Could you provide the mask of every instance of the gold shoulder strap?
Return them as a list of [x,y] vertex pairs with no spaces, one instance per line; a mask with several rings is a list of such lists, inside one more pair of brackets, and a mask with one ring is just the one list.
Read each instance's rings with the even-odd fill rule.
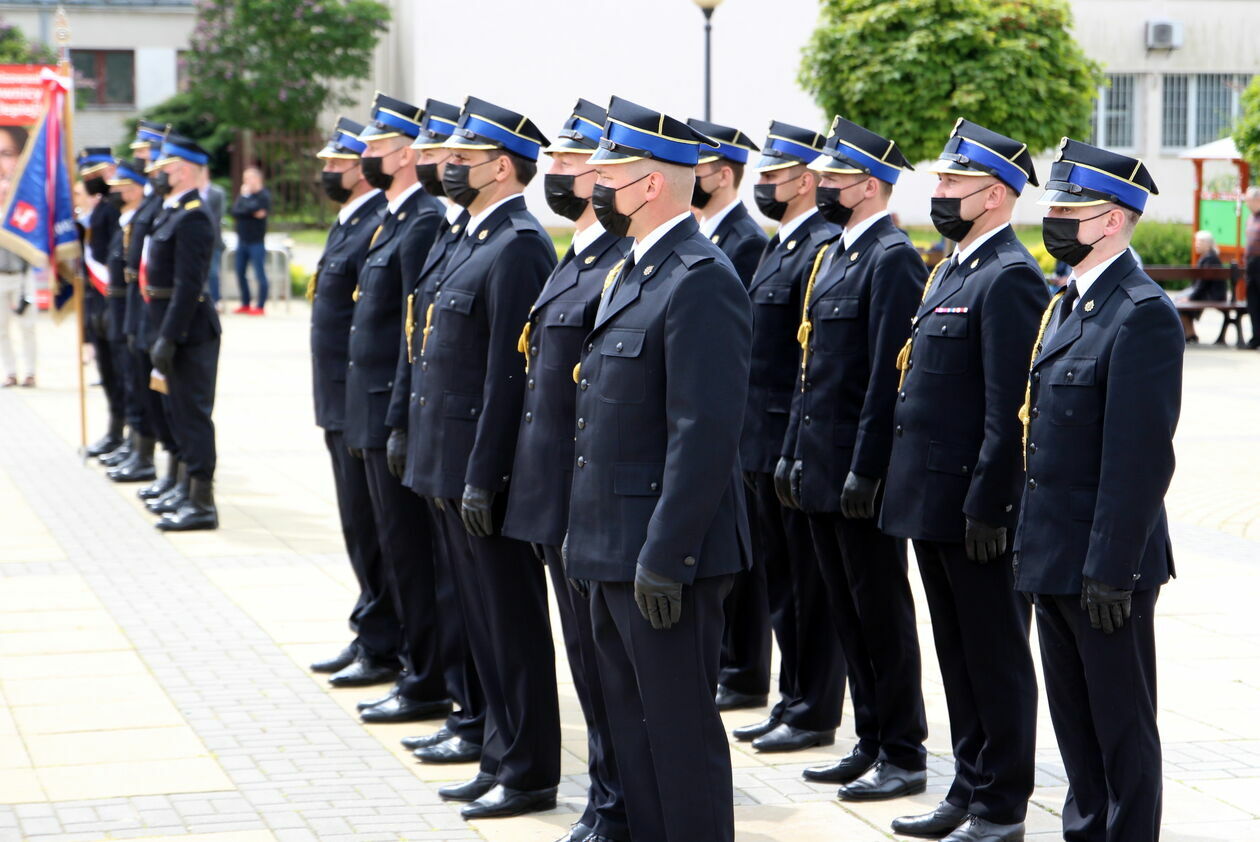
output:
[[813,329],[812,321],[809,316],[811,303],[817,277],[824,259],[832,244],[828,243],[821,247],[815,257],[807,283],[803,298],[802,320],[798,328],[797,339],[802,349],[801,374],[803,380],[807,369],[811,336]]
[[1022,436],[1024,467],[1027,471],[1027,449],[1031,420],[1031,398],[1032,368],[1041,352],[1044,338],[1051,318],[1060,299],[1064,296],[1064,292],[1060,291],[1053,296],[1043,314],[1031,355],[1029,366],[1029,375],[1026,385],[1025,400],[1019,411],[1018,416],[1021,422],[1023,431]]
[[[909,366],[913,342],[913,331],[899,352],[896,361],[896,367],[900,373],[898,385],[898,391],[902,388]],[[925,283],[920,304],[924,303],[938,273],[951,258],[944,258],[934,266]]]

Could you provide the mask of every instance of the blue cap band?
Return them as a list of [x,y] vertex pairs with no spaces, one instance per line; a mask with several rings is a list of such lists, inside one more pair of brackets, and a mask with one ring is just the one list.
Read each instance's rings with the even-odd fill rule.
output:
[[746,164],[749,156],[749,150],[714,138],[718,144],[718,148],[710,152],[706,152],[706,156],[713,154],[730,160],[736,163]]
[[671,163],[687,166],[695,166],[699,158],[700,144],[695,141],[684,141],[667,138],[610,120],[608,124],[606,137],[601,142],[601,146],[606,141],[612,144],[626,146],[649,153],[651,157]]
[[[960,136],[956,136],[947,143],[945,150],[940,157],[966,166],[968,162],[975,162],[993,171],[991,174],[1000,179],[1018,192],[1021,192],[1028,182],[1028,175],[1020,168],[992,150]],[[958,158],[969,159],[966,161],[958,160]]]
[[851,164],[856,168],[868,171],[874,176],[890,184],[895,184],[900,176],[900,168],[889,165],[860,149],[844,142],[834,150],[822,153]]
[[110,155],[102,154],[94,154],[79,157],[76,164],[81,168],[99,164],[109,164],[114,162],[114,158]]
[[372,116],[372,120],[386,125],[409,137],[415,138],[419,133],[419,125],[409,119],[383,109],[378,109]]
[[541,147],[539,143],[516,134],[495,123],[489,121],[469,113],[460,128],[464,130],[489,139],[498,143],[508,150],[531,160],[537,160]]
[[[1082,188],[1106,195],[1114,196],[1119,203],[1124,204],[1139,212],[1143,211],[1149,195],[1147,191],[1123,179],[1073,162],[1073,167],[1067,178],[1068,183],[1077,185]],[[1056,189],[1051,184],[1047,184],[1047,189]]]
[[148,180],[146,176],[133,170],[125,164],[120,164],[116,167],[114,181],[129,180],[142,185],[147,183]]
[[333,144],[343,147],[357,154],[361,154],[366,148],[366,143],[357,137],[342,131],[337,131],[332,140]]
[[572,121],[573,125],[569,130],[577,133],[592,143],[597,145],[603,134],[603,126],[595,124],[579,116],[575,115]]
[[196,151],[167,142],[162,147],[159,155],[159,159],[178,158],[203,166],[209,163],[209,156]]
[[457,123],[436,115],[426,115],[422,122],[422,126],[425,131],[431,134],[447,136],[451,135],[457,125]]
[[769,139],[763,150],[764,155],[766,151],[773,150],[793,158],[797,159],[803,163],[808,163],[812,161],[820,154],[820,150],[776,136]]
[[137,130],[136,138],[136,142],[151,143],[159,143],[164,139],[162,134],[146,128],[141,128]]

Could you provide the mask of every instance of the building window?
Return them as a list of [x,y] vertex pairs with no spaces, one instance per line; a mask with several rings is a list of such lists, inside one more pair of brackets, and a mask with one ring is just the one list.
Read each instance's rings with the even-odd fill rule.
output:
[[1108,84],[1100,88],[1095,101],[1091,141],[1095,145],[1113,149],[1130,150],[1136,148],[1137,102],[1137,74],[1107,74]]
[[1161,145],[1166,149],[1180,149],[1209,143],[1228,135],[1241,112],[1241,95],[1251,77],[1245,74],[1169,74],[1164,77],[1162,131]]
[[135,106],[135,91],[134,50],[71,50],[71,59],[75,73],[77,100],[87,107],[110,107]]

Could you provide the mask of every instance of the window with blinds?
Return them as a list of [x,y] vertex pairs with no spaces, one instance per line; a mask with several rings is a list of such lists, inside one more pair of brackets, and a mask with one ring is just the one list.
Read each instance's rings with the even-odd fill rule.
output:
[[1107,74],[1108,84],[1099,88],[1095,101],[1091,136],[1088,142],[1103,147],[1120,150],[1133,150],[1136,146],[1136,135],[1138,104],[1137,99],[1137,74]]
[[1211,74],[1166,74],[1163,79],[1161,147],[1173,150],[1197,146],[1222,138],[1230,132],[1241,111],[1241,95],[1251,78],[1248,74],[1215,73]]

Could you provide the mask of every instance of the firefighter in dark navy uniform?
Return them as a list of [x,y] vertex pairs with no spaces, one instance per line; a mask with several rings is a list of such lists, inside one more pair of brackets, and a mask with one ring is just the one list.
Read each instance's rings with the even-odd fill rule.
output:
[[858,743],[851,754],[832,766],[805,770],[806,779],[844,784],[838,795],[845,800],[880,800],[923,791],[925,784],[925,717],[921,686],[921,663],[904,542],[881,533],[875,520],[894,433],[892,419],[897,380],[896,360],[921,294],[927,269],[906,235],[895,227],[886,207],[901,170],[910,166],[894,142],[837,116],[823,153],[809,166],[822,175],[816,194],[818,209],[827,220],[845,227],[842,235],[819,252],[802,296],[803,317],[798,335],[803,355],[775,483],[782,503],[808,513],[819,567],[846,658]]
[[1026,144],[960,119],[933,170],[939,178],[930,213],[941,235],[959,244],[952,256],[935,268],[915,317],[912,338],[900,360],[904,376],[897,395],[894,437],[880,526],[889,535],[912,539],[926,593],[948,706],[955,763],[954,781],[944,800],[930,813],[894,820],[893,830],[919,836],[943,836],[952,842],[1020,839],[1034,780],[1037,686],[1028,640],[1031,612],[1028,603],[1013,590],[1009,551],[1023,478],[1017,410],[1022,402],[1028,357],[1047,298],[1042,271],[1008,224],[1021,190],[1037,180]]
[[519,344],[535,387],[526,390],[513,474],[529,480],[511,485],[503,530],[508,536],[533,543],[541,551],[549,569],[574,684],[587,726],[589,783],[587,806],[564,842],[625,842],[629,839],[623,795],[602,695],[591,627],[589,601],[568,585],[561,559],[561,545],[567,525],[574,442],[573,431],[576,391],[571,375],[587,332],[591,329],[604,281],[611,267],[624,257],[631,241],[608,232],[597,222],[590,200],[596,174],[588,159],[597,147],[607,115],[604,108],[580,99],[556,141],[546,152],[553,160],[545,181],[545,192],[551,209],[575,222],[574,241],[535,300]]
[[337,656],[311,664],[315,672],[334,673],[346,668],[364,649],[376,660],[388,662],[397,658],[400,635],[399,623],[387,587],[363,460],[355,459],[346,448],[344,434],[348,345],[354,307],[353,294],[370,240],[383,218],[386,202],[384,194],[364,180],[360,157],[367,144],[359,137],[365,127],[342,116],[324,147],[315,155],[322,163],[321,183],[326,195],[340,206],[306,293],[311,303],[311,356],[315,423],[324,430],[325,444],[330,456],[343,538],[360,590],[350,620],[356,639]]
[[202,167],[208,165],[209,155],[193,141],[168,133],[158,157],[149,167],[164,186],[165,200],[149,234],[147,271],[149,300],[148,313],[154,337],[150,351],[153,367],[165,377],[169,396],[170,422],[178,437],[188,479],[187,496],[179,500],[177,509],[164,513],[156,525],[162,531],[186,531],[218,528],[218,519],[212,490],[217,455],[212,415],[216,390],[221,328],[217,312],[206,291],[214,239],[213,225],[202,205],[197,187]]
[[698,156],[717,142],[662,113],[613,97],[599,150],[590,159],[599,176],[591,198],[598,218],[608,232],[635,237],[634,248],[620,267],[608,273],[593,326],[585,339],[578,368],[572,491],[565,560],[568,577],[589,594],[599,673],[633,840],[731,842],[734,836],[730,752],[715,700],[726,599],[734,575],[751,565],[751,552],[738,450],[748,384],[752,310],[743,284],[722,251],[701,234],[689,208]]
[[1142,161],[1065,138],[1046,185],[1043,239],[1050,254],[1072,267],[1071,281],[1046,312],[1034,351],[1024,408],[1027,476],[1015,542],[1015,587],[1034,599],[1047,699],[1069,786],[1062,816],[1064,838],[1133,842],[1159,838],[1162,801],[1162,754],[1156,719],[1156,660],[1153,612],[1160,589],[1175,572],[1164,498],[1174,472],[1173,438],[1180,412],[1184,335],[1173,302],[1136,262],[1128,245],[1155,185]]
[[783,507],[776,495],[772,477],[782,447],[793,390],[798,380],[800,349],[797,338],[804,289],[818,250],[841,231],[817,212],[815,197],[818,175],[807,167],[821,151],[826,139],[819,132],[773,121],[757,165],[756,202],[762,214],[781,224],[766,248],[749,287],[755,315],[748,403],[741,440],[741,458],[746,482],[756,562],[745,580],[764,579],[771,621],[780,650],[779,699],[765,720],[733,731],[760,752],[792,751],[832,742],[841,716],[845,683],[845,663],[819,575],[807,519],[800,511]]

